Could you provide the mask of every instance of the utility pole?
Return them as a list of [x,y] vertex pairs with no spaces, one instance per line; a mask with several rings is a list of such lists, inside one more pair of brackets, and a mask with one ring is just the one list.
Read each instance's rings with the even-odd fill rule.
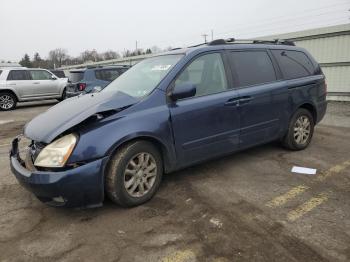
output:
[[137,55],[138,45],[138,41],[136,39],[136,48],[135,51]]
[[207,43],[207,36],[209,35],[205,34],[202,34],[202,35],[204,38],[204,42]]
[[215,40],[213,38],[213,28],[211,31],[211,41]]

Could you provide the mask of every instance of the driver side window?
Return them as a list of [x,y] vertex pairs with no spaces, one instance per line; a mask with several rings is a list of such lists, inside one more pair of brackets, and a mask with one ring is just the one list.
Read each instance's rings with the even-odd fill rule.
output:
[[227,90],[227,83],[224,66],[220,53],[212,53],[210,54],[202,55],[191,62],[179,76],[175,82],[175,90],[178,85],[188,84],[192,84],[196,86],[196,96],[200,96],[212,94],[221,92]]

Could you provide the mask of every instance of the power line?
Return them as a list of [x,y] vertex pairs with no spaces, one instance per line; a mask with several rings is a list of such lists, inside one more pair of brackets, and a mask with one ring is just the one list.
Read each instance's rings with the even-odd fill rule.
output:
[[[259,33],[259,35],[266,35],[267,33],[268,32],[275,31],[279,29],[284,29],[287,27],[284,25],[278,25],[273,27],[268,28],[251,30],[245,30],[244,34],[242,35],[254,34]],[[310,21],[306,23],[305,22],[301,23],[293,24],[293,31],[298,31],[300,27],[307,25],[312,25],[312,28],[324,26],[326,26],[322,23],[315,23],[315,21]],[[346,18],[344,17],[340,17],[342,18],[333,19],[335,18],[324,19],[320,22],[326,22],[324,21],[331,22],[333,23],[331,24],[335,24],[334,22],[342,22],[346,23]],[[235,32],[231,31],[230,34],[229,32],[221,34],[219,35],[225,35],[229,34],[231,37],[232,35],[236,35],[238,34],[238,30]],[[277,34],[275,33],[271,32],[274,34]]]
[[[316,14],[315,14],[311,17],[308,15],[299,16],[292,18],[277,20],[273,23],[269,23],[269,24],[273,24],[272,28],[270,26],[266,27],[267,23],[263,21],[260,22],[258,26],[253,26],[254,23],[247,26],[240,27],[238,26],[232,26],[232,29],[229,31],[216,33],[216,35],[235,34],[239,31],[244,29],[245,32],[250,32],[252,31],[253,33],[258,32],[262,32],[274,30],[272,29],[277,27],[274,25],[279,24],[285,22],[291,22],[287,24],[291,24],[298,19],[308,19],[308,20],[323,16],[328,14],[332,14],[337,12],[341,12],[339,13],[342,14],[345,12],[342,10],[337,11],[333,10],[333,11]],[[195,35],[194,36],[193,34],[182,37],[182,39],[195,38]],[[323,24],[317,23],[316,22],[315,27],[320,26]],[[316,21],[308,21],[310,22],[305,24],[311,24],[315,22]],[[170,42],[174,44],[175,41],[169,41],[168,43]],[[236,31],[233,33],[233,28]],[[330,18],[334,21],[336,20],[332,18]],[[323,22],[326,19],[322,19]],[[175,39],[178,41],[179,39],[180,38]],[[282,25],[284,28],[285,26],[286,25]],[[281,27],[281,26],[280,24],[279,27]]]
[[[218,33],[216,35],[234,34],[235,36],[240,30],[244,30],[246,34],[263,33],[267,31],[275,30],[276,26],[274,25],[286,22],[290,22],[287,24],[293,24],[293,21],[296,21],[300,19],[309,20],[308,23],[303,22],[302,24],[298,23],[294,26],[312,25],[316,27],[321,26],[327,26],[323,23],[314,23],[317,21],[309,21],[315,19],[315,18],[339,12],[339,14],[343,14],[345,10],[330,10],[326,12],[318,13],[314,14],[310,17],[309,12],[318,12],[323,9],[327,8],[336,7],[343,5],[349,5],[349,1],[325,6],[322,7],[304,10],[297,15],[292,18],[290,17],[282,16],[274,17],[274,18],[261,21],[258,21],[251,23],[247,26],[247,23],[244,24],[237,24],[229,31]],[[179,43],[179,38],[167,41],[167,45],[178,46],[182,46],[177,43]],[[324,22],[326,20],[332,19],[331,23],[337,21],[346,23],[348,21],[343,21],[343,18],[339,19],[329,18],[325,18],[320,22]],[[192,39],[196,38],[194,34],[184,36],[180,38],[181,39]],[[280,25],[276,28],[287,27],[284,25]],[[308,15],[299,15],[308,11]],[[188,40],[182,41],[180,41],[184,43],[188,43]],[[258,27],[253,25],[259,23]],[[273,23],[272,27],[265,25],[269,25]],[[280,17],[284,19],[276,19]],[[269,22],[274,20],[274,22]],[[243,25],[245,26],[239,26]]]
[[[310,18],[310,15],[304,16],[299,16],[292,18],[284,19],[273,22],[267,23],[263,22],[259,23],[259,27],[264,26],[272,24],[274,25],[283,22],[295,21],[297,19],[312,19],[317,18],[321,16],[327,15],[339,12],[344,13],[344,10],[338,10],[336,11],[327,12],[311,16]],[[256,27],[251,24],[248,26],[232,26],[233,28],[238,29],[248,29],[254,27]],[[219,33],[221,34],[225,34],[233,31],[231,30],[229,31]]]
[[[318,8],[306,9],[301,11],[300,10],[296,16],[294,13],[293,17],[289,17],[286,19],[295,19],[300,14],[307,13],[307,17],[309,17],[310,16],[310,12],[314,12],[322,10],[327,8],[327,9],[344,5],[350,5],[349,1],[346,1],[346,2],[329,5]],[[272,18],[268,19],[264,19],[260,21],[257,21],[250,24],[258,24],[260,25],[264,23],[270,22],[270,21],[274,22],[278,22],[282,21],[278,18],[286,18],[286,16],[285,15],[281,16],[276,16]],[[248,23],[239,23],[241,24],[236,24],[235,26],[245,25]],[[342,10],[337,10],[339,11],[345,10],[343,6]],[[332,12],[337,11],[335,10],[329,11]],[[229,27],[233,27],[231,26],[226,26],[226,28]],[[316,15],[320,15],[319,14],[315,14]],[[313,14],[312,16],[314,16],[314,14]]]

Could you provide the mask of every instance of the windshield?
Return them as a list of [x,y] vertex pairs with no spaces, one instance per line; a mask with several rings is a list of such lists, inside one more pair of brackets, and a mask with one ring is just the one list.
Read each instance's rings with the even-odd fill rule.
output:
[[149,94],[160,82],[171,69],[184,55],[165,55],[163,56],[159,56],[146,59],[140,62],[131,68],[107,86],[104,90],[107,91],[121,91],[131,96],[136,97],[141,97]]

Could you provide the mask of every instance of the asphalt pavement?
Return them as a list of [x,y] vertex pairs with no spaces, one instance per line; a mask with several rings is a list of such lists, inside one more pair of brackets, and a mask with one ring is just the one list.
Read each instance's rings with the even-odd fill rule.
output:
[[[18,109],[8,112],[0,112],[0,261],[165,261],[169,262],[194,261],[350,261],[350,103],[330,103],[325,119],[316,128],[312,143],[306,150],[297,152],[286,151],[276,142],[254,148],[164,176],[159,192],[151,201],[141,206],[129,209],[119,207],[107,200],[101,208],[85,210],[52,208],[41,203],[30,193],[20,186],[10,171],[8,155],[9,145],[12,138],[21,132],[24,124],[36,115],[54,105],[56,101],[21,104]],[[294,165],[318,169],[316,175],[293,174],[291,170]]]

